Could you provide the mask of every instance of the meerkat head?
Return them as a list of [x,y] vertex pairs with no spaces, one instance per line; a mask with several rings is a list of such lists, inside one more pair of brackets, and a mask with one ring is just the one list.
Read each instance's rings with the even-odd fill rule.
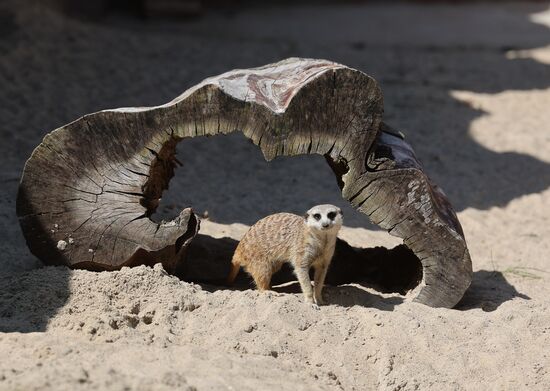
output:
[[328,204],[318,205],[313,207],[307,211],[304,217],[307,226],[314,229],[322,231],[333,231],[335,232],[339,230],[343,223],[343,214],[341,209],[336,206]]

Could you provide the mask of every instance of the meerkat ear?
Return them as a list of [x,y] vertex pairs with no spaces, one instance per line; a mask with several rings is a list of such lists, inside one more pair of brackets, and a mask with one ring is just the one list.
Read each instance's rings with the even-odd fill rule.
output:
[[303,217],[304,217],[304,220],[307,220],[309,216],[309,213],[306,212]]
[[343,216],[343,211],[340,209],[338,209],[338,213],[342,216]]

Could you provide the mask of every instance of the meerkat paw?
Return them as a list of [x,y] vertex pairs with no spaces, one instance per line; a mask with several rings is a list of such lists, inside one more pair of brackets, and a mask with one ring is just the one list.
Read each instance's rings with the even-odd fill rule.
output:
[[324,300],[321,296],[320,296],[315,299],[315,303],[320,306],[326,304]]
[[315,302],[313,296],[304,296],[304,300],[306,304],[310,305],[313,309],[317,310],[321,310],[320,309],[319,305]]

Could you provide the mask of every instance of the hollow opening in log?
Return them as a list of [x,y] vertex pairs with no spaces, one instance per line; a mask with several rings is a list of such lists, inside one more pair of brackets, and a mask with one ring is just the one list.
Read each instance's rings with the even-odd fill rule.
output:
[[142,192],[143,196],[140,200],[140,204],[146,208],[146,216],[155,220],[153,217],[159,205],[163,192],[168,189],[170,181],[174,175],[176,167],[181,164],[176,157],[176,146],[181,139],[172,136],[168,141],[166,141],[158,152],[152,149],[148,148],[149,151],[154,157],[149,170],[149,176],[142,188]]
[[[147,204],[149,214],[155,221],[168,220],[182,208],[191,206],[202,219],[200,231],[188,247],[185,260],[175,273],[184,280],[222,287],[230,268],[230,261],[239,239],[251,225],[267,215],[283,211],[301,214],[315,204],[331,203],[343,208],[345,226],[340,233],[336,251],[327,279],[327,284],[334,285],[357,283],[373,288],[381,292],[405,294],[419,284],[422,279],[422,266],[418,258],[401,241],[370,223],[368,217],[357,211],[341,197],[342,176],[348,171],[345,163],[316,155],[282,156],[266,163],[259,148],[237,131],[233,134],[185,139],[176,146],[178,139],[170,139],[161,149],[152,166],[150,178],[143,190],[147,200],[160,200]],[[296,280],[288,266],[273,276],[274,285]],[[252,286],[251,281],[242,270],[236,282],[236,287],[247,288]],[[171,181],[177,163],[183,166]],[[169,190],[162,193],[170,181]],[[333,170],[327,169],[327,163]]]

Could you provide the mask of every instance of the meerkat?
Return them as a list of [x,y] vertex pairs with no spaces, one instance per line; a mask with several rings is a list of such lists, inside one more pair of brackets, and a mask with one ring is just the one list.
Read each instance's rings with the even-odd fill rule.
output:
[[[327,271],[334,253],[337,234],[343,223],[343,214],[340,208],[328,204],[314,206],[302,216],[289,213],[279,213],[267,216],[256,223],[248,230],[239,243],[232,258],[232,268],[227,280],[228,284],[232,284],[241,266],[251,275],[258,289],[262,291],[270,289],[272,275],[279,270],[285,262],[289,262],[293,267],[303,293],[305,301],[319,305],[323,304],[322,291]],[[312,288],[309,273],[310,267],[314,267],[314,291]]]

